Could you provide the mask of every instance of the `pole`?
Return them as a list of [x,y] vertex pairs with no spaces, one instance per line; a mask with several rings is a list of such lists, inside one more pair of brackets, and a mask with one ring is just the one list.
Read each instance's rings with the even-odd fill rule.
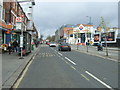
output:
[[[22,28],[22,25],[21,25],[20,48],[21,48],[21,57],[19,59],[25,59],[23,58],[22,51],[23,51],[23,28]],[[23,21],[23,19],[22,20]],[[22,23],[21,24],[22,24]]]
[[106,56],[108,56],[108,52],[107,45],[107,34],[106,36],[107,32],[105,35],[105,39],[106,49]]
[[77,51],[78,49],[78,29],[77,31]]
[[87,53],[88,51],[88,29],[87,31]]
[[[87,44],[86,42],[87,46],[86,44],[87,48],[87,53],[88,51],[88,25],[87,27],[87,38],[86,36],[87,40]],[[85,16],[88,17],[90,19],[89,24],[91,25],[92,24],[91,21],[91,16]]]

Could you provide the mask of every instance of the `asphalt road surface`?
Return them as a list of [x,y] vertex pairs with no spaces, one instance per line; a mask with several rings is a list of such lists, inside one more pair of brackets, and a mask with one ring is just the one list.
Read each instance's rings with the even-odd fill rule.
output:
[[71,52],[67,51],[58,51],[57,47],[50,47],[46,45],[42,45],[39,51],[34,59],[28,68],[22,79],[19,81],[18,88],[111,88],[118,88],[118,62],[113,61],[106,59],[101,58],[94,56],[82,53],[72,50]]

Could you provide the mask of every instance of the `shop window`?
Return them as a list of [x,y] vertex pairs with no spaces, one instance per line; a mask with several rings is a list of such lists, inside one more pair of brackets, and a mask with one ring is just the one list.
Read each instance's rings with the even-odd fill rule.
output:
[[78,34],[78,38],[81,38],[81,34],[79,32]]
[[74,37],[77,38],[77,36],[78,35],[74,34]]
[[87,36],[89,38],[91,38],[91,33],[88,33]]

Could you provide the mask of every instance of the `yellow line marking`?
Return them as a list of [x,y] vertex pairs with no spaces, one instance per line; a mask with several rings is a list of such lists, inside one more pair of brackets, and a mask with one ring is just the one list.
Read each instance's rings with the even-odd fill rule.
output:
[[34,60],[30,61],[26,68],[25,69],[22,74],[13,87],[14,88],[18,88],[18,87],[25,75],[28,70],[29,67],[33,61]]
[[76,69],[76,68],[72,66],[70,67],[73,68],[75,71]]
[[89,81],[89,80],[85,75],[81,74],[81,76],[85,78],[85,79]]

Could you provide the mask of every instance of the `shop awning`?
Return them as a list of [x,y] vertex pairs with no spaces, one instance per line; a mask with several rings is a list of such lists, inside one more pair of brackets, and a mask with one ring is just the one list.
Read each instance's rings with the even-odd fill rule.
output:
[[6,24],[4,21],[0,20],[0,29],[5,31],[9,29],[12,29],[13,27],[13,25]]
[[0,26],[0,30],[7,31],[8,29],[1,27]]

